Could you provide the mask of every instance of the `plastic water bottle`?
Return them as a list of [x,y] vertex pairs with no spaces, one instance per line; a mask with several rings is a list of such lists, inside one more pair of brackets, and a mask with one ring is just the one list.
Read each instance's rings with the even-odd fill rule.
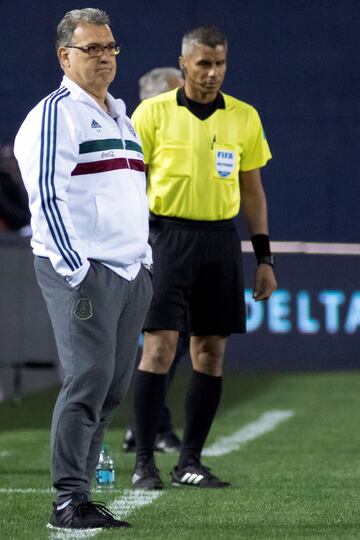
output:
[[101,450],[98,463],[96,469],[96,481],[98,488],[114,488],[115,477],[114,462],[109,452],[109,448],[107,444],[103,444]]

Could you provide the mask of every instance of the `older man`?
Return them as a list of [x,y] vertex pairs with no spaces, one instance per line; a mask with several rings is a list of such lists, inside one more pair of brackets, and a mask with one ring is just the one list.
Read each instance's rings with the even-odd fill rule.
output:
[[215,27],[203,26],[187,33],[183,39],[180,63],[185,79],[184,87],[141,102],[133,116],[134,124],[140,136],[148,169],[148,196],[152,214],[150,238],[154,256],[154,296],[144,325],[145,335],[143,354],[135,379],[135,404],[136,462],[132,481],[135,488],[162,489],[163,483],[153,459],[153,448],[166,388],[166,376],[175,355],[179,335],[191,331],[190,348],[193,371],[186,399],[186,421],[179,460],[171,474],[171,484],[207,488],[224,488],[230,483],[217,477],[201,461],[201,452],[210,429],[220,400],[224,356],[228,335],[245,331],[244,289],[239,238],[232,218],[239,213],[241,193],[242,205],[252,239],[258,264],[255,281],[254,296],[256,300],[266,300],[276,287],[268,231],[266,201],[259,170],[271,157],[258,114],[253,107],[220,91],[226,72],[227,41],[224,35]]
[[116,74],[116,58],[119,50],[109,25],[108,16],[102,10],[88,9],[69,11],[58,25],[56,42],[58,58],[65,75],[59,89],[44,99],[30,112],[20,129],[16,139],[15,151],[29,196],[33,233],[32,244],[37,278],[45,299],[54,330],[59,356],[65,376],[54,411],[52,429],[52,476],[57,495],[49,526],[61,528],[107,528],[127,526],[126,522],[116,520],[103,504],[89,501],[90,484],[95,472],[105,428],[109,423],[115,408],[123,399],[128,387],[135,360],[138,338],[149,304],[152,292],[149,270],[151,263],[151,250],[148,244],[148,205],[146,200],[144,165],[141,147],[121,100],[115,100],[107,91]]

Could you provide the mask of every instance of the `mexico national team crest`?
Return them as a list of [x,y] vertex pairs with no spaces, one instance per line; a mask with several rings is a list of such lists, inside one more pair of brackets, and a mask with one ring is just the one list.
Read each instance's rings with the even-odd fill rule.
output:
[[224,150],[216,150],[216,169],[219,175],[225,178],[231,174],[235,166],[235,152]]
[[74,314],[78,319],[82,320],[86,320],[91,318],[93,314],[92,305],[90,299],[84,298],[80,298],[77,303],[74,310]]
[[136,137],[136,133],[130,121],[126,118],[125,120],[127,127],[133,136]]

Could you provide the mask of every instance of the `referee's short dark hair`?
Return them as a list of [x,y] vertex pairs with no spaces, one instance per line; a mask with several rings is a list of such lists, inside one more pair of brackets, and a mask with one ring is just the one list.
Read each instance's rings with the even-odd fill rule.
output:
[[196,28],[187,32],[183,37],[182,42],[182,47],[181,54],[183,55],[188,54],[191,50],[194,44],[200,44],[208,46],[214,48],[220,45],[225,47],[227,50],[227,39],[224,33],[222,32],[216,27],[212,25],[205,25]]

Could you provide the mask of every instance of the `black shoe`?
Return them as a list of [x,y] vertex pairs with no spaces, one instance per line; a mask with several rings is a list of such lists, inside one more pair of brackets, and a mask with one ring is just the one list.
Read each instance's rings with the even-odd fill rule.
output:
[[127,452],[135,452],[136,447],[135,436],[134,431],[130,428],[126,430],[123,443],[122,444],[122,449]]
[[173,486],[191,486],[203,488],[222,488],[229,487],[231,483],[223,481],[211,473],[211,469],[201,464],[200,461],[194,462],[180,469],[176,466],[170,474],[171,478],[171,482]]
[[132,478],[132,482],[134,489],[159,490],[163,489],[163,483],[159,475],[159,472],[155,465],[153,458],[149,460],[141,460],[136,464],[134,472]]
[[63,509],[57,510],[55,503],[48,527],[48,528],[71,529],[90,529],[130,527],[128,522],[115,519],[113,515],[102,502],[88,501],[86,494],[82,493],[74,493],[71,502]]
[[172,431],[164,433],[161,433],[157,435],[155,443],[155,450],[160,451],[166,453],[174,453],[179,451],[181,446],[181,442],[178,436]]

